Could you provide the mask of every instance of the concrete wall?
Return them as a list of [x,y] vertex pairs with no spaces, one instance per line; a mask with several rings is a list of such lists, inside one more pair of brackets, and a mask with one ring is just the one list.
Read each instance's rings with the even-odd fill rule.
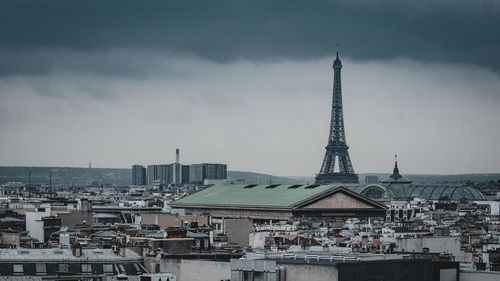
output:
[[272,260],[249,260],[231,259],[230,263],[231,265],[231,281],[245,281],[249,280],[260,281],[286,281],[285,278],[280,278],[280,272],[277,268],[276,261]]
[[185,222],[198,222],[198,226],[208,225],[208,217],[203,215],[197,216],[191,216],[189,215],[185,216],[181,215],[165,214],[141,214],[141,225],[148,224],[154,224],[158,225],[163,229],[170,227],[181,226]]
[[177,277],[177,281],[212,281],[229,280],[231,276],[231,272],[230,263],[221,261],[199,260],[175,259],[169,259],[161,258],[159,262],[160,266],[160,272],[168,272],[172,273]]
[[190,208],[186,208],[186,213],[189,213],[193,215],[203,215],[208,214],[213,217],[236,218],[250,218],[259,219],[288,220],[292,220],[292,214],[291,210],[261,210],[234,209],[218,209],[214,208],[212,209],[208,208],[206,209]]
[[496,272],[476,271],[460,271],[460,281],[496,281],[500,280],[500,272]]
[[340,192],[337,192],[327,197],[313,203],[305,207],[305,209],[314,208],[323,208],[321,209],[332,208],[373,208],[373,207],[358,200],[350,196],[348,196]]
[[249,234],[249,246],[251,246],[253,248],[264,248],[265,244],[265,238],[269,236],[271,232],[269,231],[262,231],[258,232],[253,232]]
[[322,266],[300,265],[296,265],[286,264],[284,266],[286,270],[286,281],[302,281],[306,280],[323,281],[338,281],[338,271],[336,267],[332,266]]
[[31,237],[36,238],[41,242],[45,242],[44,239],[44,233],[42,217],[46,217],[51,215],[49,207],[44,210],[46,211],[36,212],[26,212],[26,229]]
[[493,215],[500,215],[500,202],[492,201],[476,201],[473,203],[475,203],[479,205],[490,205],[490,214]]
[[277,263],[273,260],[251,260],[231,259],[231,281],[246,281],[246,276],[250,276],[253,275],[254,280],[265,281],[307,281],[311,280],[318,281],[338,281],[338,272],[337,268],[331,265],[329,266],[316,265],[300,264],[293,264],[289,263],[283,264]]
[[90,211],[85,211],[73,210],[67,213],[58,213],[58,215],[61,219],[61,226],[71,228],[76,228],[77,223],[78,224],[82,224],[84,220],[89,226],[92,222],[92,212]]
[[247,219],[224,219],[226,234],[228,238],[228,243],[235,243],[242,247],[247,247],[249,244],[249,235],[253,230],[253,224],[251,220]]
[[396,251],[415,252],[422,252],[424,248],[428,248],[430,253],[449,253],[455,256],[457,261],[461,261],[465,258],[465,253],[460,250],[460,237],[447,237],[427,236],[429,237],[411,238],[397,238],[397,244]]
[[156,251],[157,249],[162,248],[165,253],[174,254],[185,254],[190,252],[192,247],[195,245],[195,239],[191,238],[171,238],[169,239],[151,239],[152,246],[152,250]]

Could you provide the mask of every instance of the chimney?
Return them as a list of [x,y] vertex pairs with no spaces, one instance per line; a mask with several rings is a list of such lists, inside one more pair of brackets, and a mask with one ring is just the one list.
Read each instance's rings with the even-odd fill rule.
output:
[[77,257],[81,257],[82,255],[82,248],[80,243],[75,243],[72,247],[72,252],[73,256]]
[[92,208],[91,207],[91,202],[89,202],[88,198],[81,198],[80,201],[80,210],[83,212],[90,212]]
[[118,247],[117,252],[119,256],[125,257],[126,255],[126,247],[122,245],[118,245]]
[[176,164],[179,164],[179,150],[177,147],[176,152]]

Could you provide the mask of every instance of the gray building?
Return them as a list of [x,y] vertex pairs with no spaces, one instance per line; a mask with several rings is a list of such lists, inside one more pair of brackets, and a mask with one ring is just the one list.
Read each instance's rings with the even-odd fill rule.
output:
[[154,185],[162,186],[167,185],[173,183],[174,174],[173,171],[173,166],[168,164],[161,164],[159,165],[148,165],[147,170],[147,185],[153,186]]
[[349,256],[341,256],[327,255],[321,252],[313,253],[307,254],[288,253],[284,254],[270,254],[265,256],[242,259],[231,259],[230,265],[231,269],[231,281],[285,281],[289,280],[342,281],[391,280],[411,281],[432,280],[458,280],[458,263],[450,262],[436,262],[426,259],[412,259],[407,256],[393,255],[353,254]]
[[190,181],[190,165],[182,165],[182,170],[181,181],[183,184],[191,182]]
[[426,259],[413,259],[406,255],[394,255],[356,254],[338,256],[323,252],[297,253],[290,252],[286,253],[251,253],[244,257],[240,255],[223,253],[213,254],[198,253],[194,254],[163,254],[145,257],[145,267],[151,271],[162,272],[170,272],[180,280],[200,281],[209,280],[255,281],[348,281],[387,280],[416,281],[427,280],[431,281],[452,280],[458,280],[459,274],[458,263],[433,261]]
[[221,164],[205,163],[204,166],[204,180],[207,179],[215,180],[222,179],[226,179],[227,177],[227,165],[225,164]]
[[203,168],[203,164],[191,164],[189,170],[189,182],[192,183],[203,183],[204,177]]
[[365,184],[375,184],[379,182],[379,180],[378,176],[372,175],[367,175],[365,178]]
[[153,181],[157,178],[158,171],[157,166],[159,165],[148,165],[147,168],[147,185],[149,185],[149,186],[153,185]]
[[142,265],[143,261],[142,257],[130,250],[122,248],[114,252],[110,249],[84,249],[77,247],[70,249],[62,249],[58,248],[48,249],[2,249],[0,257],[0,281],[7,280],[82,280],[86,279],[93,280],[117,280],[122,276],[127,276],[127,280],[135,280],[139,281],[141,275],[148,272]]
[[133,165],[132,168],[132,185],[137,186],[145,185],[147,184],[146,175],[146,169],[144,166],[140,165]]
[[[186,183],[194,183],[203,184],[205,179],[214,180],[222,180],[227,178],[227,164],[207,163],[187,165],[183,165],[178,162],[170,164],[148,165],[145,174],[146,184],[152,186],[163,186],[171,184],[175,184],[176,185]],[[135,167],[140,165],[133,165],[133,179]]]
[[227,164],[207,163],[203,163],[201,164],[194,164],[190,165],[189,174],[189,182],[194,183],[203,183],[204,179],[217,180],[227,179]]

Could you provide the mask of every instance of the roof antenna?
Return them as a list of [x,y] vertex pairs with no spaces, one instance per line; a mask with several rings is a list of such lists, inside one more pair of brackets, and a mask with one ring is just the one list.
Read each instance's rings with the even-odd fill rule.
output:
[[336,43],[336,50],[337,48],[336,53],[336,57],[338,60],[339,47],[339,43]]

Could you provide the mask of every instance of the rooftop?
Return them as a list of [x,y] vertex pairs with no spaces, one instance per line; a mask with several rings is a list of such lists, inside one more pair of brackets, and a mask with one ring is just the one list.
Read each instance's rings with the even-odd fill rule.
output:
[[303,252],[299,253],[291,252],[286,253],[247,253],[246,259],[252,260],[263,259],[267,259],[274,260],[278,263],[312,264],[325,265],[334,265],[338,263],[362,261],[398,260],[407,259],[411,257],[409,255],[391,254],[382,254],[360,253],[349,253],[338,255],[333,255],[322,252]]
[[336,189],[341,185],[275,185],[216,185],[203,190],[178,200],[171,202],[171,206],[182,205],[205,205],[228,206],[241,206],[268,207],[289,208],[309,199]]
[[125,252],[125,256],[116,255],[111,249],[82,249],[82,255],[79,257],[72,255],[72,249],[61,249],[57,248],[43,249],[35,249],[23,248],[21,249],[0,249],[0,262],[33,262],[37,261],[50,262],[64,261],[71,262],[92,262],[107,261],[111,262],[130,261],[140,261],[142,260],[141,256],[130,250],[126,249]]

